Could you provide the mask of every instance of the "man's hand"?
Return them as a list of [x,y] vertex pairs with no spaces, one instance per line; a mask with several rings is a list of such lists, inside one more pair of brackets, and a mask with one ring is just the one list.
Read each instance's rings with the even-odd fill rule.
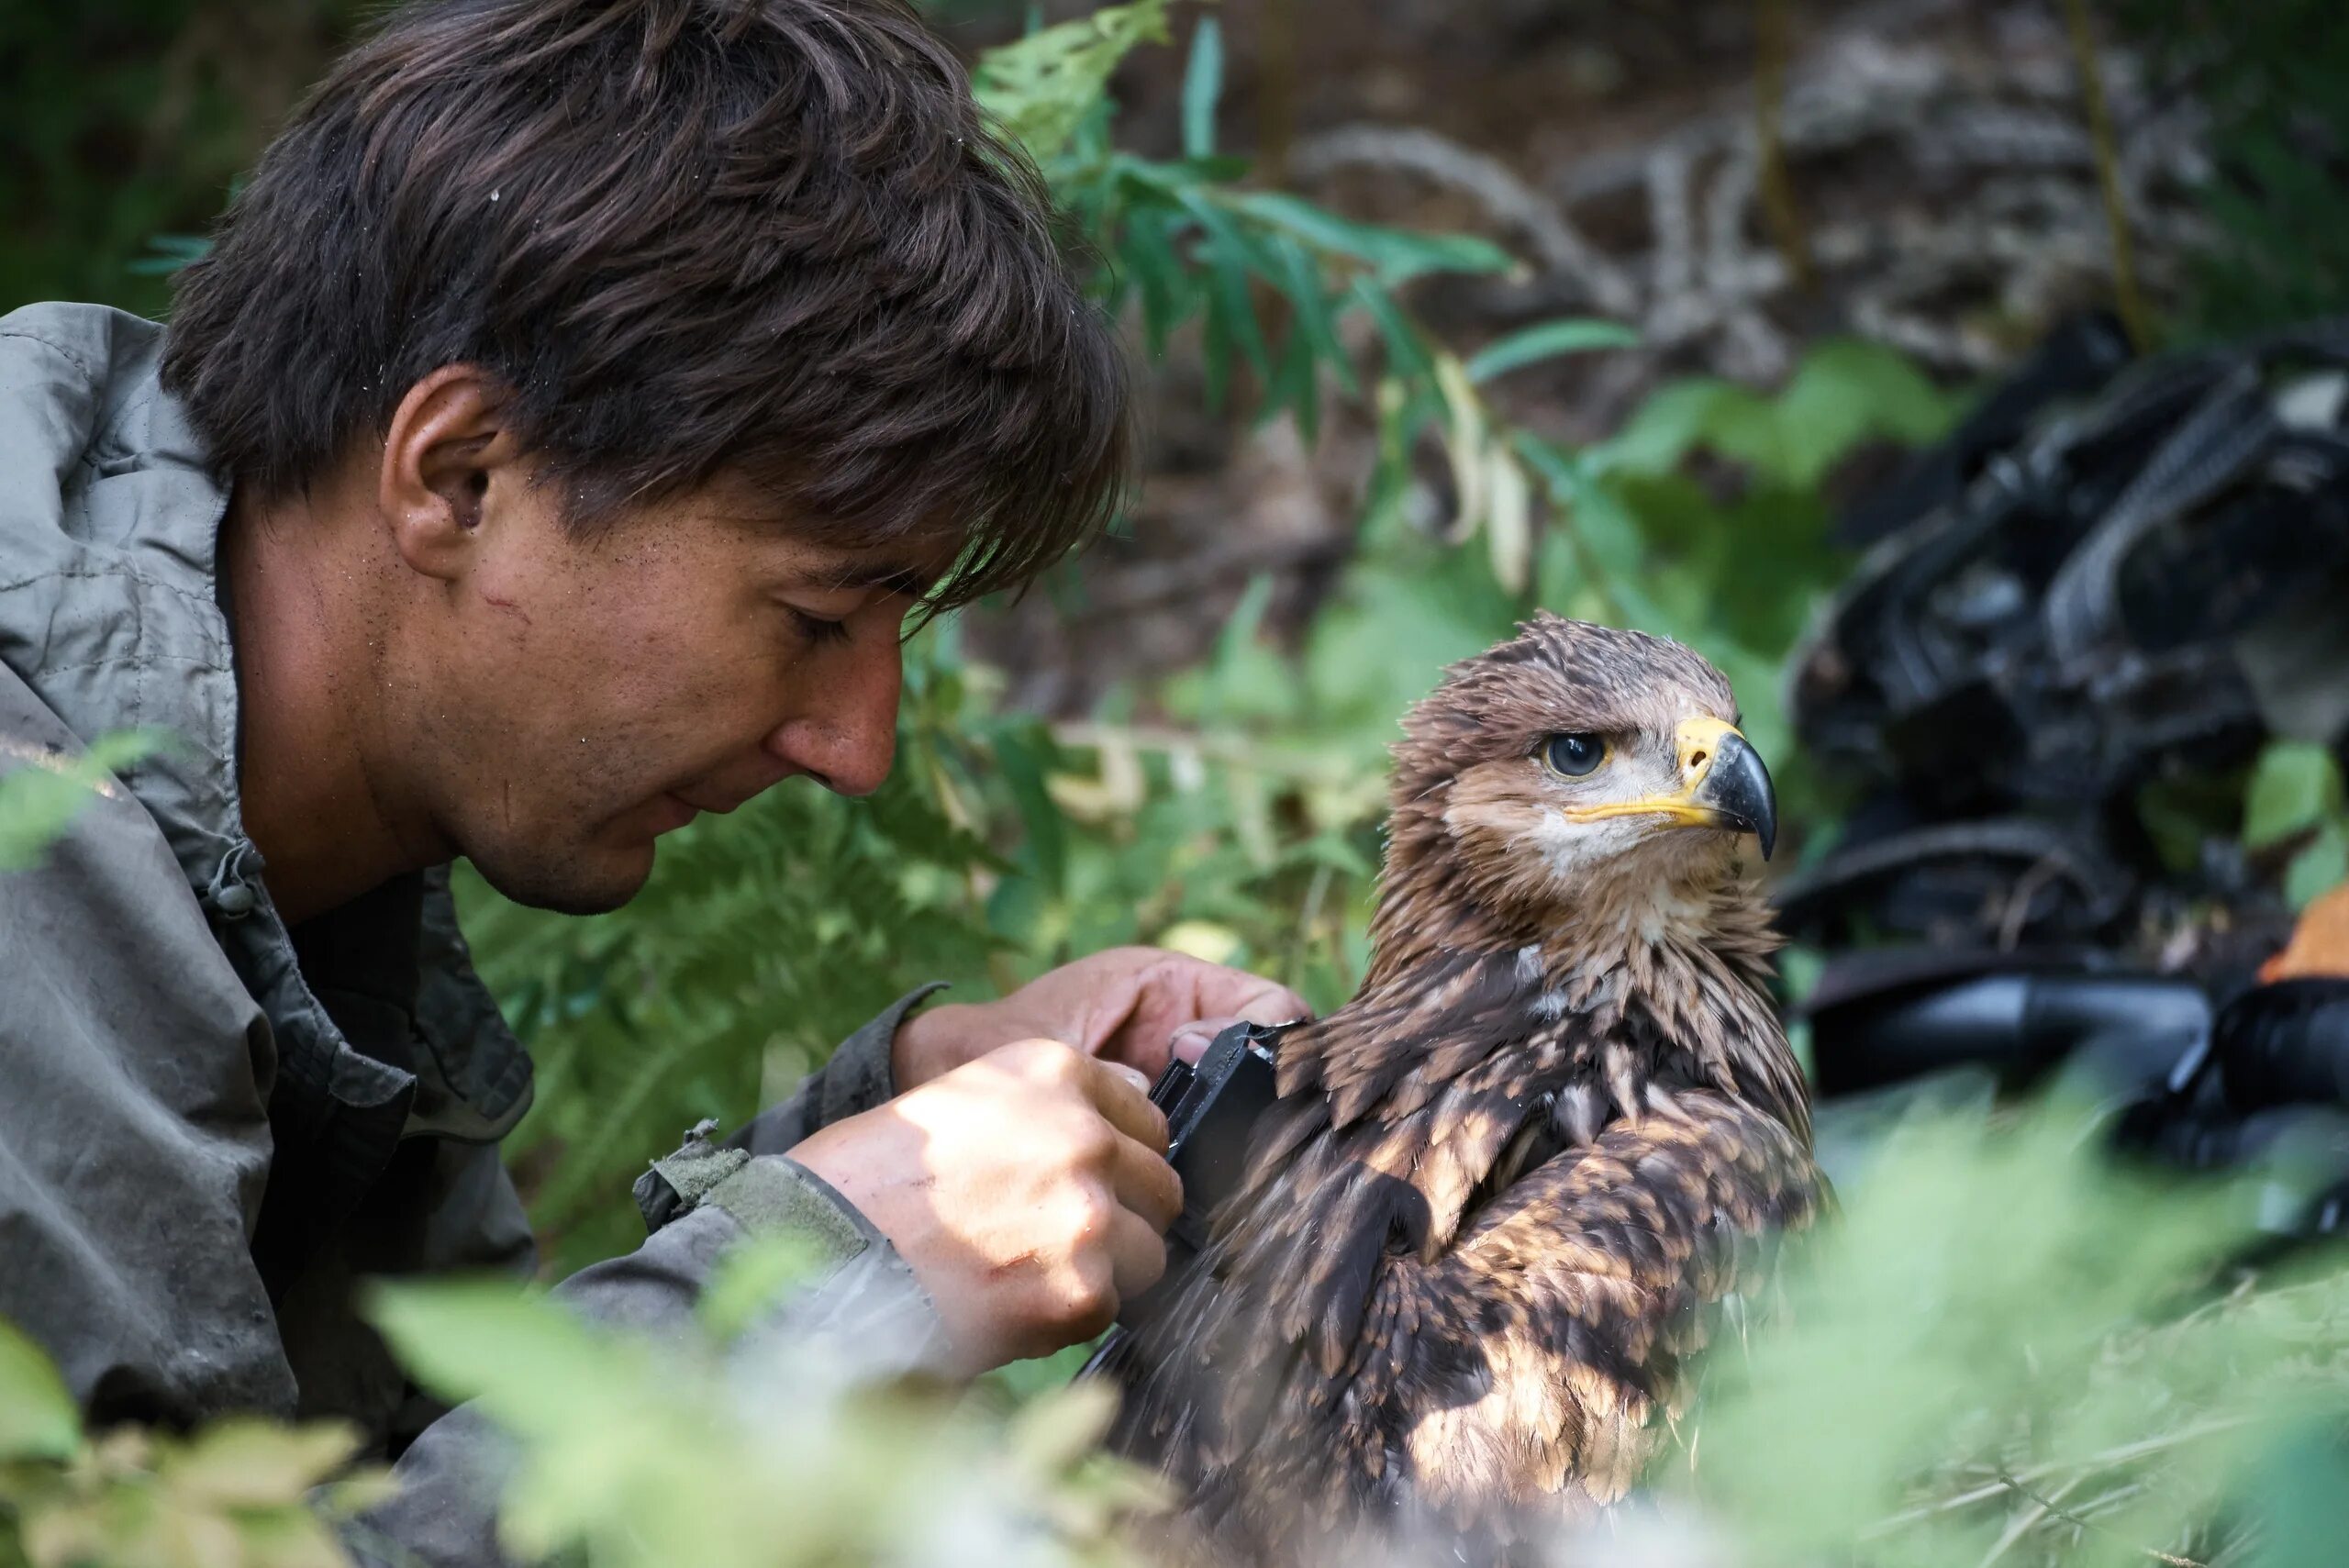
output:
[[1217,1029],[1241,1020],[1269,1024],[1304,1017],[1309,1009],[1296,994],[1272,981],[1164,950],[1131,947],[1114,949],[1054,969],[996,1002],[938,1006],[917,1014],[899,1027],[893,1047],[892,1070],[900,1091],[917,1086],[1011,1041],[1037,1038],[1063,1040],[1085,1054],[1135,1068],[1151,1083],[1164,1070],[1177,1031],[1186,1036],[1185,1054],[1194,1058]]
[[865,1113],[833,1123],[793,1148],[790,1157],[824,1178],[890,1240],[930,1296],[964,1370],[970,1373],[1082,1341],[1107,1328],[1124,1298],[1154,1284],[1164,1269],[1163,1231],[1181,1209],[1180,1182],[1163,1160],[1167,1130],[1134,1068],[1097,1062],[1054,1040],[1030,1039],[1009,1044]]

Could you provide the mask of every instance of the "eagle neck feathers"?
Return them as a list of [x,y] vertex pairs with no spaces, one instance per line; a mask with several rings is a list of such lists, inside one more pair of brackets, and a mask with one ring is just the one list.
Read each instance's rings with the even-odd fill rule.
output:
[[[1283,1041],[1280,1077],[1283,1095],[1319,1101],[1319,1112],[1293,1118],[1263,1159],[1270,1170],[1309,1136],[1327,1130],[1347,1154],[1413,1188],[1429,1207],[1414,1249],[1431,1254],[1451,1241],[1477,1202],[1549,1154],[1589,1141],[1606,1126],[1665,1111],[1680,1088],[1709,1088],[1763,1107],[1809,1146],[1809,1108],[1799,1073],[1766,990],[1777,939],[1756,886],[1742,878],[1678,886],[1651,884],[1640,901],[1596,898],[1534,930],[1453,889],[1439,903],[1432,884],[1407,874],[1385,888],[1370,973],[1353,1003]],[[1413,908],[1449,917],[1413,921]]]

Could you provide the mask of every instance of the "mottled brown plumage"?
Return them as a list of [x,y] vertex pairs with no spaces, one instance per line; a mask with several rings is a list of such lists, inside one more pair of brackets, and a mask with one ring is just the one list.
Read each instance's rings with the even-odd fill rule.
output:
[[[1767,1235],[1809,1222],[1825,1194],[1810,1157],[1807,1094],[1764,986],[1776,938],[1741,862],[1742,840],[1705,801],[1709,772],[1733,751],[1766,791],[1720,673],[1676,643],[1542,616],[1512,640],[1457,667],[1404,723],[1370,973],[1353,1002],[1280,1042],[1281,1100],[1259,1126],[1246,1184],[1218,1217],[1204,1267],[1127,1351],[1118,1445],[1163,1465],[1189,1494],[1188,1518],[1219,1561],[1326,1561],[1330,1544],[1364,1530],[1437,1530],[1470,1562],[1503,1554],[1511,1540],[1618,1499],[1635,1478],[1682,1386],[1682,1359],[1703,1340],[1709,1306],[1753,1283]],[[1580,778],[1543,762],[1559,734],[1603,736],[1607,760]]]

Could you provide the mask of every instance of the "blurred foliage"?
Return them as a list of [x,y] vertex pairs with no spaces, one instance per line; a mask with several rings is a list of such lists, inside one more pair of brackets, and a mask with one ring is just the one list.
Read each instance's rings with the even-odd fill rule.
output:
[[334,1568],[347,1561],[330,1526],[389,1495],[386,1478],[375,1472],[345,1473],[357,1445],[357,1434],[330,1424],[283,1427],[250,1419],[225,1419],[187,1439],[123,1429],[95,1438],[83,1431],[79,1413],[55,1369],[29,1340],[0,1320],[0,1568],[81,1568],[93,1564],[163,1568]]
[[2057,1099],[1994,1128],[1974,1116],[1917,1116],[1890,1133],[1845,1193],[1846,1209],[1799,1262],[1765,1326],[1719,1346],[1707,1363],[1705,1397],[1654,1477],[1665,1492],[1693,1499],[1753,1562],[1861,1561],[1873,1564],[2232,1562],[2316,1566],[2341,1558],[2343,1481],[2349,1477],[2349,1276],[2332,1267],[2256,1281],[2233,1262],[2254,1241],[2264,1193],[2249,1184],[2182,1186],[2115,1167],[2097,1154],[2093,1107]]
[[500,1526],[503,1543],[521,1562],[570,1552],[599,1568],[821,1568],[852,1563],[1078,1565],[1128,1562],[1110,1532],[1115,1521],[1164,1502],[1155,1480],[1095,1452],[1111,1409],[1106,1389],[1064,1388],[1011,1412],[912,1381],[880,1385],[842,1377],[841,1349],[762,1329],[760,1305],[788,1295],[796,1260],[753,1247],[731,1254],[705,1303],[702,1334],[654,1341],[584,1325],[544,1298],[517,1296],[510,1284],[432,1284],[382,1290],[374,1317],[426,1386],[452,1401],[474,1399],[520,1449]]
[[[2333,1257],[2254,1273],[2241,1263],[2274,1195],[2249,1183],[2171,1185],[2105,1160],[2098,1107],[2059,1097],[1986,1122],[1976,1108],[1909,1113],[1879,1139],[1834,1225],[1794,1249],[1775,1289],[1730,1303],[1699,1370],[1698,1399],[1672,1419],[1649,1478],[1649,1500],[1681,1529],[1676,1551],[1631,1516],[1557,1559],[1631,1568],[1688,1560],[1687,1533],[1709,1542],[1701,1561],[1726,1564],[2200,1564],[2214,1568],[2324,1568],[2339,1561],[2342,1486],[2349,1480],[2349,1279]],[[718,1568],[835,1564],[1126,1564],[1144,1560],[1119,1527],[1164,1505],[1148,1479],[1090,1451],[1105,1412],[1095,1387],[1058,1388],[1017,1407],[916,1382],[870,1385],[768,1312],[796,1259],[738,1252],[708,1293],[700,1334],[649,1340],[589,1325],[507,1283],[387,1286],[375,1296],[374,1318],[425,1385],[447,1399],[475,1399],[517,1444],[503,1538],[515,1557],[636,1568],[689,1561]],[[348,1453],[335,1433],[228,1423],[189,1441],[123,1435],[88,1443],[56,1375],[23,1340],[0,1329],[0,1564],[244,1568],[338,1562],[295,1501]],[[364,1475],[323,1500],[345,1512],[382,1494]],[[1434,1547],[1398,1551],[1396,1563],[1453,1560]]]
[[2285,854],[2284,889],[2294,908],[2304,907],[2319,895],[2349,879],[2349,806],[2345,806],[2341,764],[2327,749],[2308,742],[2280,741],[2271,744],[2259,758],[2245,793],[2242,838],[2246,850]]
[[94,798],[119,794],[122,789],[114,773],[174,739],[163,731],[128,731],[99,737],[79,756],[68,757],[34,750],[13,739],[0,735],[0,873],[29,866]]
[[2210,167],[2198,193],[2212,236],[2182,328],[2196,334],[2221,334],[2256,329],[2349,309],[2349,207],[2339,196],[2349,170],[2349,36],[2337,0],[2262,0],[2247,6],[2213,0],[2110,0],[2124,35],[2145,49],[2157,77],[2190,92],[2210,115]]
[[168,301],[168,282],[149,266],[156,236],[204,230],[221,207],[231,180],[252,161],[283,114],[366,8],[360,0],[106,0],[84,6],[0,5],[0,312],[45,298],[89,299],[158,317]]

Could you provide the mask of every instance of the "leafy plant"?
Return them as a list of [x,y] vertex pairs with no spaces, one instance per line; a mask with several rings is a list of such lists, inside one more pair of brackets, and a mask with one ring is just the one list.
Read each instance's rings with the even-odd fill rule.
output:
[[92,299],[154,317],[170,297],[155,263],[175,260],[154,235],[199,231],[217,209],[226,185],[255,155],[294,95],[322,67],[335,44],[357,26],[365,7],[346,0],[114,0],[98,6],[9,6],[0,13],[0,314],[44,298]]
[[1021,40],[988,51],[977,63],[973,75],[974,93],[1005,130],[1040,161],[1053,159],[1103,101],[1113,72],[1131,50],[1143,42],[1167,42],[1170,0],[1141,0],[1135,4],[1103,7],[1084,17],[1032,31]]
[[2343,778],[2339,763],[2326,749],[2308,742],[2279,741],[2269,744],[2257,760],[2245,794],[2242,838],[2247,851],[2288,852],[2283,888],[2293,907],[2303,907],[2324,891],[2349,880],[2349,806],[2344,806]]
[[2274,0],[2243,8],[2204,0],[2121,0],[2114,9],[2125,31],[2147,50],[2155,72],[2188,89],[2210,115],[2210,155],[2199,175],[2198,193],[2210,232],[2184,326],[2206,335],[2239,332],[2310,319],[2349,307],[2349,217],[2334,195],[2349,164],[2349,38],[2331,0]]
[[82,1568],[90,1564],[140,1564],[147,1568],[340,1568],[348,1561],[330,1527],[388,1496],[385,1480],[374,1472],[345,1473],[357,1446],[356,1434],[332,1423],[285,1427],[250,1419],[224,1420],[185,1439],[127,1429],[91,1438],[58,1372],[22,1333],[0,1320],[0,1568]]
[[393,1345],[429,1388],[452,1400],[475,1399],[518,1450],[499,1526],[506,1549],[526,1562],[578,1551],[601,1568],[659,1568],[686,1561],[718,1568],[827,1568],[840,1563],[1112,1564],[1131,1561],[1112,1532],[1122,1518],[1163,1504],[1155,1481],[1093,1452],[1111,1410],[1102,1389],[1066,1389],[1009,1415],[931,1387],[853,1381],[840,1374],[841,1348],[761,1331],[761,1309],[794,1274],[793,1261],[753,1247],[736,1252],[712,1287],[702,1334],[654,1340],[586,1326],[545,1299],[517,1296],[508,1284],[412,1285],[381,1291],[374,1314]]
[[101,737],[77,756],[56,755],[0,736],[0,763],[18,763],[0,775],[0,873],[30,866],[94,798],[119,795],[122,788],[113,775],[164,744],[168,737],[154,731],[126,731]]
[[2085,1107],[2056,1100],[1996,1128],[1972,1117],[1917,1118],[1893,1133],[1845,1188],[1846,1209],[1804,1262],[1766,1322],[1725,1339],[1709,1361],[1707,1394],[1657,1480],[1697,1502],[1759,1562],[2145,1563],[2227,1561],[2317,1564],[2338,1557],[2338,1527],[2293,1539],[2252,1534],[2254,1522],[2306,1517],[2343,1473],[2343,1421],[2349,1417],[2349,1276],[2337,1266],[2259,1281],[2230,1261],[2255,1238],[2260,1195],[2248,1184],[2181,1187],[2114,1168],[2095,1155]]

